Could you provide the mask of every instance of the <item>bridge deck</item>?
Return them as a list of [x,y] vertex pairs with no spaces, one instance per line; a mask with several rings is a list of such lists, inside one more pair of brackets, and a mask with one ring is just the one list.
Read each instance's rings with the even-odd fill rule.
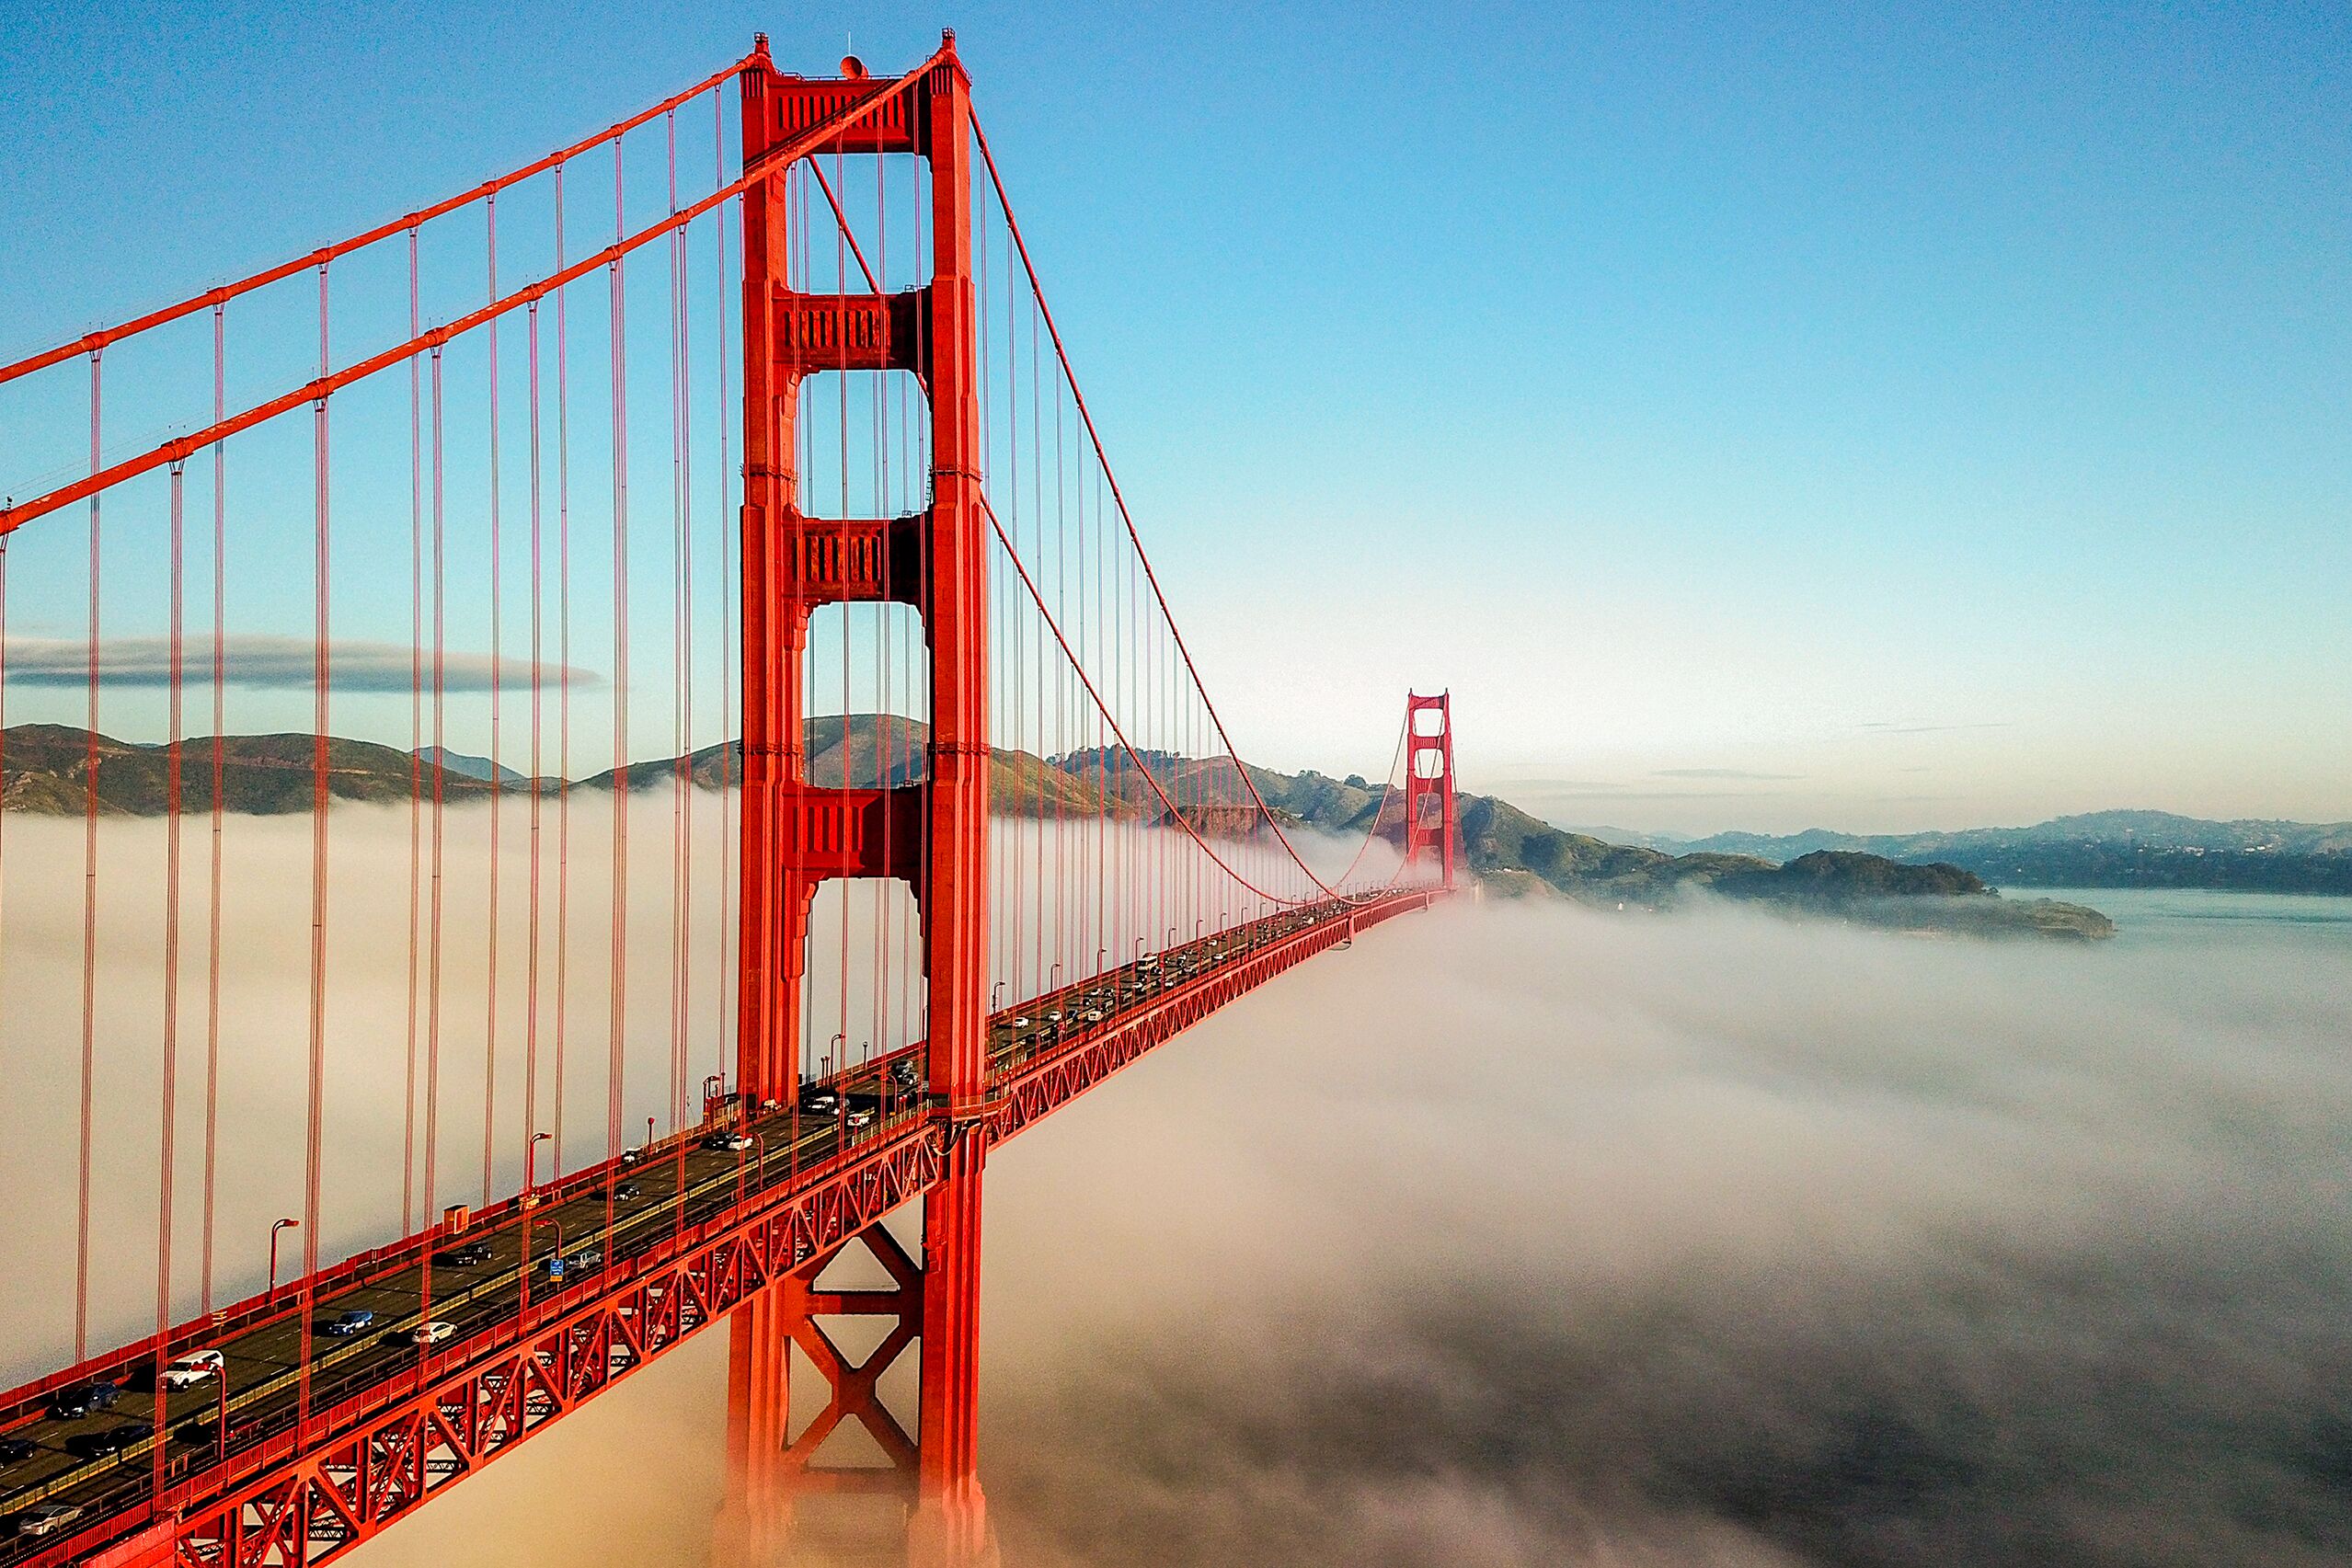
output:
[[[527,1204],[520,1196],[483,1213],[462,1237],[488,1252],[476,1265],[449,1261],[458,1239],[435,1230],[349,1260],[315,1281],[306,1369],[301,1281],[173,1334],[172,1354],[218,1348],[226,1378],[165,1393],[166,1500],[182,1508],[222,1496],[256,1472],[258,1448],[283,1449],[297,1423],[306,1370],[314,1426],[325,1413],[367,1404],[370,1392],[437,1381],[566,1303],[622,1288],[636,1264],[778,1197],[839,1181],[888,1146],[935,1136],[920,1093],[893,1087],[890,1064],[923,1060],[919,1045],[834,1076],[832,1086],[881,1102],[872,1125],[852,1129],[844,1112],[820,1119],[786,1105],[740,1122],[756,1144],[743,1154],[703,1146],[707,1127],[544,1185]],[[0,1472],[0,1565],[64,1560],[132,1531],[153,1513],[154,1346],[143,1342],[0,1396],[0,1437],[29,1439],[34,1451]],[[1187,997],[1212,1007],[1225,998],[1217,983],[1238,966],[1321,935],[1350,911],[1329,902],[1279,915],[1159,954],[1004,1010],[991,1019],[992,1139],[1003,1139],[1197,1016],[1188,1011],[1107,1058],[1099,1047]],[[49,1409],[58,1388],[88,1376],[113,1376],[125,1385],[113,1409],[67,1420]],[[81,1513],[51,1537],[15,1533],[35,1505],[75,1507]],[[1356,910],[1361,925],[1430,901],[1423,891]],[[344,1310],[375,1314],[364,1333],[340,1339],[319,1331]],[[425,1321],[453,1324],[452,1337],[428,1351],[407,1343],[407,1332]],[[137,1435],[112,1455],[89,1453],[91,1436],[128,1426]],[[546,1271],[559,1229],[566,1268],[560,1280]]]

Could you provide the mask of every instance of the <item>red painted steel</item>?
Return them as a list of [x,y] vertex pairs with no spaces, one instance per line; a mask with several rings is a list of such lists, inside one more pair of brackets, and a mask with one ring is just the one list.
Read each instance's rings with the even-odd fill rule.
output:
[[[436,371],[444,344],[585,277],[740,198],[743,272],[743,814],[740,821],[738,1083],[748,1116],[797,1093],[809,905],[826,877],[896,877],[913,888],[924,953],[924,1037],[898,1054],[924,1062],[924,1105],[811,1168],[736,1188],[730,1206],[677,1229],[392,1372],[300,1363],[301,1401],[270,1411],[266,1389],[234,1433],[224,1407],[221,1447],[155,1458],[153,1486],[109,1494],[83,1529],[18,1561],[269,1567],[333,1559],[718,1317],[731,1315],[729,1537],[760,1553],[788,1537],[794,1495],[812,1490],[878,1490],[906,1499],[911,1562],[966,1568],[995,1554],[977,1471],[978,1288],[985,1166],[991,1149],[1249,990],[1391,916],[1428,907],[1456,880],[1453,761],[1449,697],[1408,697],[1403,788],[1405,870],[1436,864],[1440,884],[1300,904],[1256,887],[1193,823],[1180,771],[1172,801],[1120,727],[984,493],[972,183],[982,171],[1004,200],[950,33],[928,62],[899,79],[811,80],[777,73],[763,40],[747,60],[598,137],[399,223],[69,347],[49,361],[113,340],[313,266],[374,242],[545,170],[735,76],[742,97],[740,176],[697,201],[522,289],[338,371],[324,356],[316,380],[232,416],[216,401],[211,425],[0,513],[0,543],[14,526],[187,456],[308,402],[322,423],[331,393],[430,350]],[[1185,959],[1171,926],[1165,966],[1100,1020],[992,1055],[987,1001],[990,540],[998,541],[1074,675],[1170,819],[1243,887],[1287,909]],[[807,775],[801,668],[814,610],[850,601],[907,603],[923,618],[932,703],[924,782],[894,788],[817,788]],[[912,515],[815,521],[802,509],[795,429],[803,380],[838,370],[912,372],[929,406],[930,495]],[[910,154],[929,163],[930,278],[921,287],[886,293],[813,158]],[[169,1348],[195,1349],[318,1300],[334,1287],[413,1267],[441,1232],[430,1230],[0,1397],[4,1418],[72,1379],[132,1371]],[[794,289],[788,172],[805,163],[822,189],[870,292],[820,295]],[[1160,592],[1040,292],[1038,311],[1152,596]],[[844,1422],[864,1427],[888,1459],[885,1470],[842,1472],[817,1464],[818,1450]],[[826,1409],[809,1428],[789,1429],[789,1363],[797,1344],[826,1381]],[[913,1432],[880,1402],[878,1379],[918,1343],[922,1361]],[[880,1290],[821,1289],[820,1275],[855,1239],[891,1280]],[[879,1349],[853,1363],[818,1321],[844,1313],[893,1319]],[[884,1215],[919,1196],[924,1200],[920,1263],[880,1226]],[[551,1181],[545,1199],[613,1180],[611,1163]],[[323,823],[326,719],[314,725],[314,815]],[[1008,205],[1004,222],[1033,291],[1036,275]],[[1169,647],[1197,689],[1189,651],[1169,618]],[[476,1216],[490,1225],[517,1219],[520,1198]],[[1331,892],[1284,838],[1279,844],[1314,886]],[[1233,750],[1203,691],[1207,727]],[[682,1153],[691,1130],[647,1151]]]
[[[1449,890],[1456,886],[1455,788],[1449,692],[1428,697],[1408,693],[1403,851],[1408,866],[1429,855],[1439,860],[1442,886]],[[1422,733],[1420,720],[1423,714],[1434,715],[1437,722],[1429,733]]]
[[[431,1356],[420,1377],[402,1371],[351,1390],[325,1388],[304,1429],[285,1411],[282,1425],[238,1430],[224,1464],[193,1454],[172,1475],[159,1506],[178,1517],[180,1562],[221,1568],[282,1568],[289,1561],[324,1564],[718,1318],[751,1305],[796,1269],[842,1246],[917,1196],[927,1198],[951,1173],[947,1123],[917,1116],[833,1160],[804,1171],[553,1295],[534,1297],[527,1317],[504,1316]],[[1163,990],[1088,1031],[997,1069],[958,1147],[992,1150],[1239,996],[1375,923],[1429,906],[1440,894],[1418,888],[1368,906],[1325,905],[1323,917],[1235,961]],[[739,1356],[729,1382],[735,1449],[771,1479],[770,1501],[784,1497],[782,1348],[789,1327],[768,1308],[769,1318],[734,1333],[774,1353],[764,1364]],[[135,1501],[24,1559],[19,1568],[56,1568],[87,1560],[155,1525],[157,1505],[143,1485]],[[22,1409],[58,1378],[0,1397],[0,1408]],[[573,1190],[611,1179],[610,1166],[565,1177]],[[139,1358],[126,1350],[88,1365],[123,1368]],[[745,1445],[753,1435],[780,1442],[753,1453]],[[178,1348],[201,1347],[192,1324]],[[942,1509],[944,1519],[969,1523],[975,1515]]]
[[[985,1141],[968,1136],[983,1097],[986,1044],[986,853],[988,785],[987,513],[981,489],[974,333],[969,95],[948,33],[938,56],[909,77],[888,121],[869,120],[815,150],[843,155],[913,152],[930,164],[932,265],[927,284],[899,293],[811,295],[792,287],[790,208],[770,187],[746,196],[746,498],[743,519],[747,780],[738,1081],[751,1104],[787,1100],[797,1092],[809,921],[816,887],[830,876],[896,876],[915,889],[926,980],[926,1082],[945,1146],[944,1180],[926,1196],[920,1330],[924,1338],[916,1486],[920,1535],[942,1562],[966,1562],[984,1549],[988,1531],[973,1464],[981,1186]],[[875,792],[817,787],[806,775],[801,664],[810,614],[824,603],[886,597],[912,602],[924,616],[933,706],[924,783]],[[800,383],[815,372],[910,370],[921,378],[929,407],[933,464],[929,507],[917,518],[811,521],[793,470]],[[782,1426],[789,1379],[774,1335],[810,1336],[804,1310],[762,1308],[736,1341],[729,1428],[763,1446]],[[757,52],[743,77],[744,166],[756,167],[796,126],[826,123],[858,84],[783,77]],[[744,1458],[746,1483],[765,1506],[772,1487],[758,1450]]]

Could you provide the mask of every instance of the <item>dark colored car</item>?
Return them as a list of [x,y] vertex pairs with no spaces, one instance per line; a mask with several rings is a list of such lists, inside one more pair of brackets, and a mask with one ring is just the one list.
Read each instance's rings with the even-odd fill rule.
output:
[[329,1336],[342,1338],[354,1337],[363,1333],[375,1322],[374,1311],[364,1309],[349,1310],[321,1325],[321,1332]]
[[51,1413],[58,1419],[80,1419],[95,1412],[112,1408],[120,1398],[120,1385],[114,1381],[102,1379],[71,1386],[57,1392],[51,1398]]
[[612,1191],[612,1199],[617,1203],[632,1202],[641,1198],[642,1193],[637,1183],[625,1181],[616,1185]]
[[453,1266],[464,1267],[478,1265],[489,1262],[491,1256],[490,1248],[486,1242],[476,1240],[443,1251],[436,1254],[436,1262]]
[[14,1465],[30,1458],[38,1449],[38,1446],[30,1440],[23,1437],[0,1436],[0,1466]]
[[135,1444],[149,1435],[149,1427],[134,1425],[122,1425],[73,1436],[67,1439],[66,1447],[70,1452],[86,1459],[112,1456]]
[[900,1090],[912,1091],[918,1087],[918,1070],[914,1060],[911,1056],[895,1060],[890,1066],[890,1079]]

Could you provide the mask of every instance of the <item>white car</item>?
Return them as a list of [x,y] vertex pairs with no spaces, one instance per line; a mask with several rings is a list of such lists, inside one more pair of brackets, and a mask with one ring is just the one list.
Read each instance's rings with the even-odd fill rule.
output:
[[440,1344],[453,1337],[455,1332],[455,1325],[448,1322],[436,1320],[423,1323],[409,1331],[408,1337],[411,1344],[419,1346],[429,1346]]
[[185,1389],[203,1380],[221,1376],[224,1369],[224,1360],[222,1353],[216,1350],[201,1350],[178,1356],[169,1363],[163,1374],[163,1381],[166,1388],[174,1390]]
[[82,1506],[69,1504],[40,1504],[26,1509],[13,1516],[11,1526],[13,1533],[19,1536],[45,1537],[63,1531],[84,1515]]
[[750,1135],[737,1131],[720,1131],[704,1139],[704,1147],[709,1150],[740,1153],[753,1148],[754,1140]]

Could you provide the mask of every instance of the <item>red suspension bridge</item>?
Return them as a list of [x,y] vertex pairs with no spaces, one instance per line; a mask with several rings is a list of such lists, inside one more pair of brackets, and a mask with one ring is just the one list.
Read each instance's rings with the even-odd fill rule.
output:
[[[981,1562],[994,1552],[974,1462],[982,1173],[996,1146],[1228,1001],[1454,884],[1452,757],[1446,698],[1411,696],[1384,785],[1363,785],[1347,841],[1299,831],[1291,781],[1246,766],[1201,683],[1106,456],[949,40],[903,77],[800,78],[752,54],[595,137],[349,240],[1,367],[14,489],[0,514],[0,994],[9,998],[11,1103],[58,1113],[19,1142],[59,1197],[12,1218],[13,1272],[42,1275],[4,1351],[26,1383],[0,1398],[0,1563],[310,1564],[341,1554],[708,1324],[730,1323],[729,1551],[753,1561],[783,1549],[815,1495],[876,1495],[917,1562]],[[878,1347],[856,1360],[830,1321],[883,1319]],[[823,1385],[813,1414],[788,1398],[795,1352]],[[881,1222],[920,1200],[919,1257]],[[845,1249],[871,1253],[865,1287],[828,1275]],[[910,1359],[912,1410],[885,1398],[885,1375]]]

